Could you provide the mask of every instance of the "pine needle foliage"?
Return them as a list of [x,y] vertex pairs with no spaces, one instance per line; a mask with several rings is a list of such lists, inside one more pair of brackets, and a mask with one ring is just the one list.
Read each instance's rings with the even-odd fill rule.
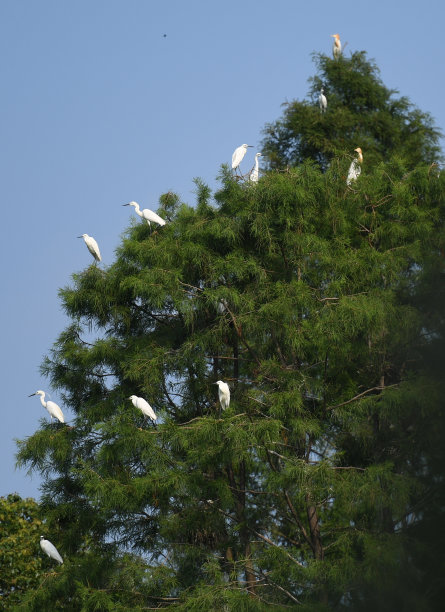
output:
[[[313,90],[333,88],[327,113],[322,118],[309,103],[295,103],[269,133],[265,146],[272,168],[294,165],[283,172],[271,169],[255,184],[240,182],[223,166],[220,189],[214,195],[202,181],[197,181],[195,208],[170,193],[162,196],[159,213],[170,221],[156,231],[139,222],[125,232],[114,263],[102,270],[94,265],[73,276],[72,285],[59,291],[62,305],[71,320],[41,368],[74,416],[69,425],[46,425],[19,445],[18,462],[45,475],[42,502],[49,526],[56,530],[68,562],[41,589],[43,610],[50,602],[73,601],[72,609],[134,610],[173,606],[179,610],[391,609],[416,599],[419,610],[433,609],[439,592],[437,568],[432,572],[434,554],[421,542],[440,514],[441,410],[443,391],[436,357],[443,346],[445,177],[432,163],[437,159],[437,133],[428,116],[413,109],[406,99],[393,101],[362,52],[337,62],[317,56],[322,77],[314,77]],[[347,153],[360,143],[372,161],[353,186],[346,186]],[[156,428],[128,401],[131,394],[146,398],[159,416]],[[215,381],[225,380],[231,388],[231,407],[220,411]],[[336,115],[346,118],[335,137]],[[316,136],[301,131],[305,121]],[[24,609],[37,609],[30,596]],[[417,120],[422,129],[409,139]]]

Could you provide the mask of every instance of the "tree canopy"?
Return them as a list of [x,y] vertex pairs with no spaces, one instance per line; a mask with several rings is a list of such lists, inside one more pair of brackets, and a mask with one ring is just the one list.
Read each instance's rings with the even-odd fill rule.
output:
[[[126,230],[113,263],[103,268],[93,265],[73,276],[72,284],[59,292],[70,321],[41,367],[75,417],[69,426],[42,421],[40,430],[19,445],[18,462],[45,475],[42,500],[49,532],[55,531],[65,560],[39,595],[67,609],[98,609],[136,610],[173,605],[182,610],[340,609],[387,610],[412,605],[417,610],[432,610],[444,593],[431,539],[444,500],[440,474],[443,434],[441,360],[444,319],[444,176],[433,163],[438,160],[437,133],[429,116],[414,109],[405,98],[394,100],[362,52],[336,61],[317,55],[319,74],[311,81],[313,97],[323,83],[329,100],[326,115],[308,101],[289,104],[282,119],[266,128],[264,148],[271,166],[257,184],[238,180],[223,166],[216,194],[198,179],[195,206],[186,205],[173,193],[162,195],[158,212],[168,223],[156,231],[138,220]],[[365,163],[361,177],[348,188],[345,177],[354,145],[363,147]],[[129,401],[131,394],[146,398],[159,417],[156,428]],[[215,381],[223,380],[231,386],[231,406],[221,411]],[[37,610],[35,598],[28,597],[22,609]]]

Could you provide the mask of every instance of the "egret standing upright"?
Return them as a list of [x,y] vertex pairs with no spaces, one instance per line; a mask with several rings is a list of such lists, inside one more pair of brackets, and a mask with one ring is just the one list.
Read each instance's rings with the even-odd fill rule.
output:
[[232,156],[232,170],[236,170],[239,166],[247,151],[248,146],[249,147],[253,147],[251,146],[253,145],[243,144],[242,145],[236,148]]
[[342,47],[340,39],[339,34],[333,34],[335,35],[330,35],[334,38],[333,49],[333,56],[335,60],[340,59]]
[[357,147],[354,151],[358,153],[357,158],[353,160],[349,168],[346,182],[348,186],[354,181],[357,179],[361,172],[361,164],[363,161],[363,156],[361,148]]
[[318,99],[319,103],[320,111],[322,114],[326,111],[327,107],[327,99],[325,95],[324,94],[324,90],[325,89],[321,88],[319,97]]
[[127,399],[130,399],[135,407],[139,409],[145,416],[149,417],[153,424],[156,425],[157,416],[156,415],[152,408],[146,400],[138,396],[132,395]]
[[46,401],[44,399],[46,394],[43,390],[38,390],[34,393],[29,395],[29,397],[36,395],[39,395],[42,406],[47,409],[51,417],[51,424],[53,417],[57,419],[62,423],[65,423],[64,416],[59,406],[54,402],[50,400]]
[[89,251],[93,256],[95,260],[95,261],[100,262],[101,260],[101,256],[99,248],[97,243],[95,239],[87,234],[85,233],[80,236],[77,237],[79,238],[83,238],[87,247]]
[[137,202],[132,201],[122,206],[133,206],[136,212],[141,218],[146,220],[150,227],[151,226],[151,222],[156,223],[161,226],[164,226],[167,222],[154,212],[149,209],[145,209],[141,210]]
[[40,546],[43,551],[51,558],[57,561],[61,564],[63,564],[63,560],[61,556],[54,545],[49,541],[43,538],[45,537],[41,536],[40,537]]
[[259,159],[258,159],[261,155],[262,154],[258,152],[255,156],[255,163],[254,167],[251,172],[249,177],[251,182],[258,182],[259,178]]
[[218,392],[220,405],[223,410],[229,407],[230,401],[230,390],[228,384],[220,380],[213,384],[218,384]]

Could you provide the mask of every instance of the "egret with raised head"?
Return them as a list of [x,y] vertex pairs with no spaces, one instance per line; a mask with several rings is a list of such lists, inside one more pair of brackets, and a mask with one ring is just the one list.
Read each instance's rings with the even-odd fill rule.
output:
[[353,160],[349,168],[346,182],[348,186],[354,181],[358,178],[361,172],[361,165],[363,161],[363,156],[361,148],[357,147],[354,151],[358,153],[357,158]]
[[40,401],[43,407],[47,410],[51,417],[51,424],[53,417],[57,419],[62,423],[65,423],[64,416],[59,406],[54,402],[50,400],[45,401],[45,397],[46,393],[42,390],[38,390],[34,393],[29,395],[29,397],[36,395],[40,395]]
[[77,237],[79,238],[83,238],[88,249],[92,256],[94,257],[95,261],[100,262],[101,260],[101,256],[99,248],[97,242],[93,237],[85,233],[80,236]]
[[321,88],[320,93],[318,100],[319,102],[320,112],[323,113],[326,111],[327,107],[327,99],[325,95],[324,94],[324,90],[325,89]]
[[137,202],[132,201],[122,206],[130,206],[134,207],[135,211],[141,218],[146,220],[148,224],[155,223],[163,227],[167,222],[150,209],[145,209],[147,208],[141,210]]
[[220,380],[213,384],[218,384],[218,389],[219,401],[222,409],[224,410],[229,407],[230,403],[230,390],[228,384]]
[[61,564],[63,564],[63,560],[61,556],[54,545],[48,540],[47,540],[42,536],[40,536],[40,546],[43,551],[51,558],[57,561]]
[[261,153],[257,152],[255,156],[255,164],[251,172],[249,177],[251,182],[258,182],[259,178],[259,158],[261,155]]
[[334,35],[330,35],[334,38],[333,49],[333,56],[336,61],[341,55],[342,47],[340,39],[339,34],[332,34]]

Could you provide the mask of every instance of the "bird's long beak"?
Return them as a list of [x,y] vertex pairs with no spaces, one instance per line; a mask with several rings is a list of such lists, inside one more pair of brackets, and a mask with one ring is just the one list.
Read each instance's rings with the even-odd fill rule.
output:
[[27,397],[30,397],[36,395],[36,393],[32,393],[34,394],[31,394]]
[[248,147],[252,147],[253,149],[253,145],[247,145]]
[[128,203],[124,204],[121,206],[127,206],[130,204]]
[[76,238],[83,238],[83,236],[79,236]]

